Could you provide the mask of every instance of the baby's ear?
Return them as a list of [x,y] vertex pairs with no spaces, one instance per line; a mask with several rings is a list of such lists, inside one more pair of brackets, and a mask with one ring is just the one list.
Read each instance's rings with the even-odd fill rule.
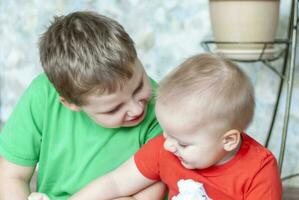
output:
[[82,109],[80,107],[73,103],[71,103],[64,98],[62,97],[60,97],[60,102],[66,107],[73,111],[79,111]]
[[223,136],[223,144],[224,150],[229,152],[235,150],[237,147],[238,149],[239,144],[241,140],[241,134],[238,130],[234,129],[227,131]]

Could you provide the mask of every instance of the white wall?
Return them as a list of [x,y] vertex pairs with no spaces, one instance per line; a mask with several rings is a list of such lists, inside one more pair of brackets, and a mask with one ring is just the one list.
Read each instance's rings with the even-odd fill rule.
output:
[[[41,70],[38,58],[37,42],[39,36],[45,29],[54,15],[59,15],[78,10],[94,10],[118,20],[125,28],[135,41],[139,56],[143,62],[149,75],[158,81],[170,70],[176,66],[186,58],[194,54],[203,52],[199,42],[212,36],[211,27],[209,17],[208,0],[173,0],[169,1],[155,0],[148,1],[136,0],[52,0],[1,0],[0,5],[0,77],[1,91],[0,96],[1,102],[0,119],[5,122],[22,93],[31,81]],[[256,88],[257,105],[255,119],[247,132],[263,143],[268,128],[277,87],[277,77],[268,69],[259,64],[248,64],[241,64],[243,69],[249,74]],[[299,72],[297,66],[295,77],[291,116],[290,120],[285,161],[283,169],[283,175],[299,172],[299,155],[297,151],[299,144],[299,85],[298,76]],[[275,126],[274,135],[271,141],[270,148],[277,156],[278,154],[283,115],[284,98],[278,116],[278,122]],[[285,37],[289,10],[290,0],[283,0],[281,4],[281,13],[278,37]],[[292,185],[299,185],[298,178],[285,183]],[[274,66],[280,68],[282,64],[279,60]]]

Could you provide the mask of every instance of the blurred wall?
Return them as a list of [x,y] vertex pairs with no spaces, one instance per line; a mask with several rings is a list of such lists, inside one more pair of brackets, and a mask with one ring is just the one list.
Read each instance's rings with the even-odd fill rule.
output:
[[[118,20],[132,37],[135,42],[138,53],[149,75],[158,81],[169,71],[180,63],[186,58],[197,53],[204,52],[200,44],[201,41],[212,37],[209,15],[208,0],[187,0],[183,1],[177,0],[168,1],[156,0],[146,1],[136,0],[44,0],[0,0],[0,7],[0,101],[0,120],[5,123],[22,93],[34,77],[42,71],[39,61],[38,55],[37,42],[40,35],[46,28],[55,15],[60,15],[79,10],[93,10]],[[251,63],[245,64],[240,63],[241,67],[249,74],[255,87],[256,93],[256,114],[253,122],[247,132],[263,144],[268,129],[277,88],[278,79],[273,72],[259,63],[255,64]],[[296,151],[299,147],[299,82],[298,78],[299,72],[298,67],[296,67],[292,104],[285,160],[283,168],[283,176],[299,172],[299,155]],[[269,147],[277,156],[279,151],[280,137],[282,126],[284,106],[285,99],[283,98],[279,110],[277,122],[274,128],[274,134]],[[283,0],[281,4],[280,22],[277,37],[285,39],[290,7],[290,0]],[[299,185],[299,178],[284,182],[289,185]],[[279,60],[273,64],[280,70],[283,61]]]

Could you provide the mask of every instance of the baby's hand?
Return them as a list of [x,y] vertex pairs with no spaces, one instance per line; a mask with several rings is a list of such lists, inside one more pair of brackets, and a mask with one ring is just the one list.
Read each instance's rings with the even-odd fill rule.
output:
[[48,196],[46,195],[47,194],[34,192],[30,194],[27,200],[50,200]]

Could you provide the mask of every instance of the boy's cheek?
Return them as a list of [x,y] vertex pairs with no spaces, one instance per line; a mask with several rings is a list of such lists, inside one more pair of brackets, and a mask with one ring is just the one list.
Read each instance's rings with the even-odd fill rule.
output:
[[144,101],[145,107],[146,105],[153,95],[152,89],[150,87],[149,90],[148,89],[144,95],[143,94],[142,100]]
[[124,121],[124,114],[120,113],[118,114],[104,116],[98,117],[100,116],[90,116],[94,122],[106,128],[117,128],[122,126]]

